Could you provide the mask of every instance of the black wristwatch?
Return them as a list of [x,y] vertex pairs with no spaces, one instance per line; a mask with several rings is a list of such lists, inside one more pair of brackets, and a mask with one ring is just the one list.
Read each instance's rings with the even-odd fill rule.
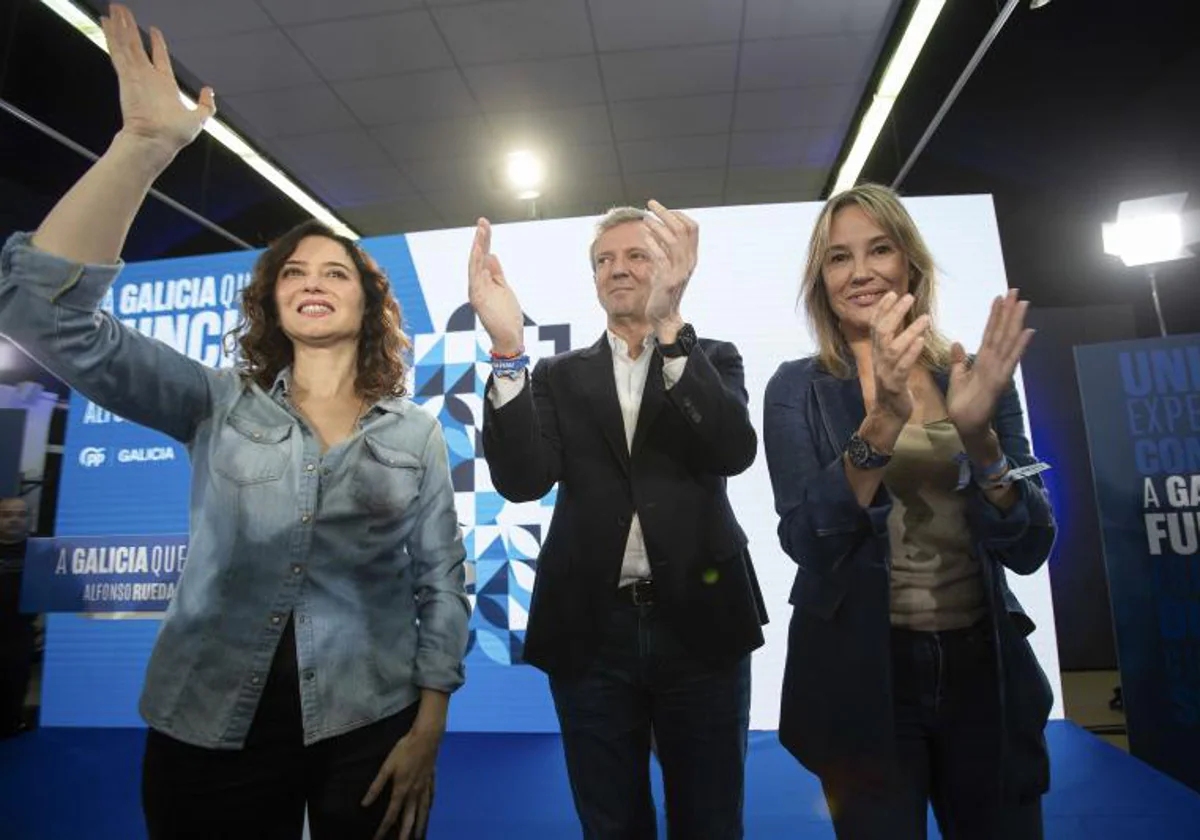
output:
[[862,470],[878,469],[887,465],[893,456],[878,451],[855,431],[850,438],[846,446],[846,452],[849,462],[855,467]]
[[690,323],[686,323],[681,326],[673,343],[669,344],[664,344],[656,340],[656,344],[663,358],[677,358],[687,356],[695,345],[697,340],[696,332]]

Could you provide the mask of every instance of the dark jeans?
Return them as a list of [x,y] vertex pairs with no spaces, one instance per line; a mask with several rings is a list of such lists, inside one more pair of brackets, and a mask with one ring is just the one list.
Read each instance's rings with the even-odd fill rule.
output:
[[899,772],[895,786],[887,791],[870,791],[822,779],[838,840],[925,840],[928,808],[931,803],[944,840],[1037,840],[1042,837],[1040,799],[1021,804],[1000,802],[1000,693],[997,681],[995,652],[987,619],[969,629],[931,633],[892,629],[892,666]]
[[143,806],[150,840],[300,840],[307,805],[312,840],[354,840],[373,837],[386,811],[389,788],[367,809],[360,803],[389,753],[414,722],[418,704],[381,721],[310,746],[304,747],[294,629],[288,621],[246,743],[242,750],[205,749],[177,741],[155,730],[149,731],[143,766]]
[[572,679],[551,678],[550,683],[561,727],[568,772],[576,807],[587,840],[648,840],[656,836],[656,820],[650,785],[650,749],[652,729],[664,779],[668,832],[672,840],[730,840],[743,837],[743,798],[750,692],[750,657],[717,669],[695,658],[655,606],[635,606],[628,600],[613,606],[596,656],[583,675]]

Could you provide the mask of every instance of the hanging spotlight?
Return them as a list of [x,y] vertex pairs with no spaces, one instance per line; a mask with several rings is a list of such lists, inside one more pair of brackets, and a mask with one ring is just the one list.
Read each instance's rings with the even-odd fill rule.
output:
[[516,190],[516,198],[526,200],[532,200],[540,197],[545,175],[545,169],[539,158],[530,151],[521,150],[508,153],[506,161],[506,175],[511,187]]

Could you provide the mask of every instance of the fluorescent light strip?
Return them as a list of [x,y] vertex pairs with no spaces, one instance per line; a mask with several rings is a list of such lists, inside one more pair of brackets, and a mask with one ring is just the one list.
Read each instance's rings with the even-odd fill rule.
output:
[[873,95],[871,103],[859,123],[852,146],[840,168],[832,190],[833,194],[846,190],[855,184],[878,137],[891,111],[945,4],[945,0],[920,0]]
[[[214,116],[205,122],[204,131],[242,160],[281,192],[318,220],[324,223],[337,233],[353,239],[358,239],[359,235],[329,209],[255,150],[236,131]],[[44,5],[52,10],[102,50],[108,53],[100,24],[69,0],[40,0]],[[190,108],[196,108],[194,100],[182,94],[180,99]]]

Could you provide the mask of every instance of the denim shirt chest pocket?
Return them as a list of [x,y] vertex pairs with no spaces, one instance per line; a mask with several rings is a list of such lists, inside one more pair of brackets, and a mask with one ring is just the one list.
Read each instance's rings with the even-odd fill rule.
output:
[[239,486],[255,485],[278,481],[283,475],[288,464],[289,442],[293,427],[291,423],[281,424],[265,423],[257,419],[231,412],[221,429],[213,452],[213,468],[220,475]]
[[398,518],[404,515],[417,501],[424,468],[421,459],[409,451],[389,445],[377,435],[365,434],[363,440],[363,453],[357,461],[352,479],[352,492],[363,508],[374,514],[391,514]]

